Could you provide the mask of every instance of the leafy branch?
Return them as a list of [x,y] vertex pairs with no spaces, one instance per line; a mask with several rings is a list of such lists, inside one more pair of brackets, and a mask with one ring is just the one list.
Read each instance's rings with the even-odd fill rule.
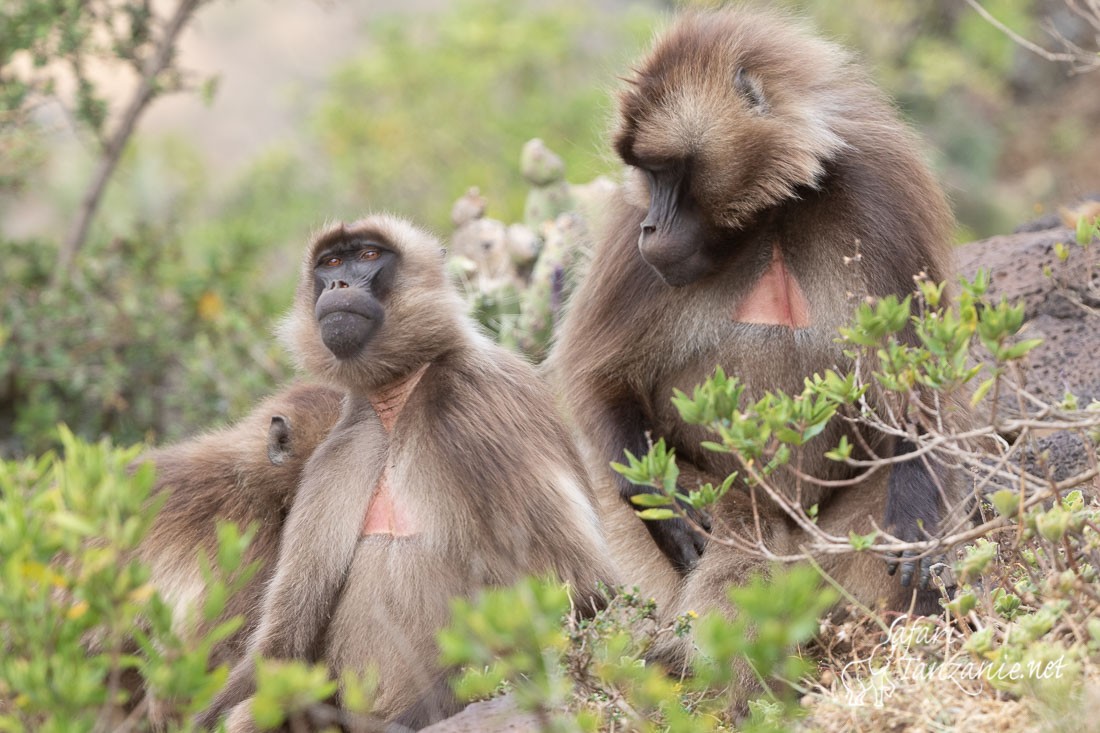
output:
[[[982,273],[964,284],[957,303],[947,307],[942,300],[943,284],[918,282],[919,308],[893,297],[861,304],[841,338],[855,367],[846,375],[830,371],[807,379],[801,394],[770,393],[750,405],[745,402],[745,386],[719,369],[690,395],[677,391],[672,400],[686,422],[707,427],[716,437],[701,447],[734,456],[740,469],[717,488],[710,482],[688,491],[672,451],[661,440],[643,457],[628,456],[627,464],[612,466],[631,482],[654,487],[658,493],[641,496],[639,516],[653,521],[678,515],[710,540],[768,560],[793,561],[819,556],[871,551],[883,555],[933,556],[1015,524],[1028,512],[1100,477],[1096,453],[1100,430],[1100,403],[1078,410],[1075,399],[1047,402],[1020,386],[1019,367],[1040,341],[1019,337],[1025,319],[1023,305],[987,302],[988,275]],[[816,506],[806,507],[801,499],[803,484],[842,490],[900,462],[913,460],[970,475],[978,495],[1014,496],[1013,511],[996,513],[975,524],[966,506],[949,507],[941,531],[918,541],[904,541],[875,524],[870,535],[843,536],[826,531],[816,522]],[[1085,456],[1074,475],[1056,479],[1042,460],[1033,461],[1035,435],[1063,430],[1080,436]],[[802,472],[798,458],[834,419],[852,426],[832,449],[818,448],[826,457],[855,470],[851,478],[827,480]],[[682,507],[704,511],[729,491],[746,493],[752,505],[753,528],[716,528],[708,532]],[[776,509],[804,532],[807,539],[795,552],[782,552],[766,545],[763,525]],[[902,456],[879,456],[867,435],[884,435],[911,441],[916,449]],[[966,400],[989,411],[984,420],[953,420],[950,406]],[[918,336],[916,345],[901,340],[901,332],[908,327]],[[1015,394],[1018,408],[1007,416],[1005,402]],[[1077,238],[1087,251],[1091,235]],[[988,356],[977,363],[972,354],[979,352]]]

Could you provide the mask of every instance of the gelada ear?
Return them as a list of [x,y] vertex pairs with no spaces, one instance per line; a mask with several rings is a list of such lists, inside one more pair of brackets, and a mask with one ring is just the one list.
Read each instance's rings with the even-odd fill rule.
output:
[[274,465],[282,465],[290,454],[291,450],[291,440],[289,423],[286,417],[280,415],[276,415],[271,418],[268,437],[267,452],[270,462]]
[[767,104],[761,82],[753,75],[746,71],[744,67],[739,67],[734,76],[733,83],[735,91],[745,99],[753,109],[763,112],[767,112]]

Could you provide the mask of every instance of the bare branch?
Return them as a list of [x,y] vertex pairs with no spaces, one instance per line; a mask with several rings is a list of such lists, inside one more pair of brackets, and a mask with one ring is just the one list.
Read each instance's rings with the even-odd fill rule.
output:
[[975,0],[966,0],[966,2],[988,22],[1007,36],[1015,43],[1048,61],[1072,63],[1077,58],[1072,54],[1052,52],[1024,38],[997,19]]
[[[1048,23],[1044,28],[1067,52],[1051,51],[1036,44],[1021,36],[992,15],[976,0],[965,0],[968,4],[988,22],[1021,47],[1049,61],[1069,64],[1071,73],[1082,73],[1100,68],[1100,52],[1086,50],[1073,43]],[[1100,31],[1100,4],[1091,0],[1087,0],[1088,8],[1081,8],[1075,0],[1065,0],[1067,7]]]
[[1066,0],[1066,5],[1077,15],[1087,22],[1100,34],[1100,2],[1097,0],[1085,0],[1089,8],[1082,8],[1079,4],[1078,0]]
[[114,132],[108,136],[103,147],[103,151],[81,203],[77,217],[59,252],[60,266],[54,270],[54,285],[67,281],[76,255],[85,244],[91,224],[100,206],[105,189],[135,128],[137,121],[148,105],[158,95],[157,78],[172,62],[179,35],[197,9],[205,0],[181,0],[164,28],[162,35],[145,67],[138,85]]

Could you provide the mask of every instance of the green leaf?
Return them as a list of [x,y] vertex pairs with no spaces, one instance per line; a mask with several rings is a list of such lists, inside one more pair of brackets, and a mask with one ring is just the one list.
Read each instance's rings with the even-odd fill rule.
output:
[[59,512],[51,515],[51,521],[62,529],[66,529],[82,537],[89,537],[97,534],[97,530],[94,524],[89,520],[70,512]]
[[776,430],[775,434],[778,439],[784,443],[798,446],[802,444],[802,436],[799,432],[787,427],[783,427]]
[[628,480],[632,484],[645,486],[652,485],[652,477],[650,473],[648,464],[636,458],[628,451],[624,451],[625,455],[629,461],[629,465],[613,462],[610,465],[611,468]]
[[1043,339],[1027,339],[1013,345],[1005,347],[999,350],[997,357],[1002,360],[1007,361],[1021,358],[1042,343]]
[[878,535],[877,530],[868,534],[862,535],[856,533],[853,531],[849,531],[849,540],[852,547],[858,551],[865,551],[873,544]]
[[636,512],[636,515],[643,520],[663,520],[676,518],[678,515],[673,510],[660,508],[651,508],[645,510]]
[[991,377],[982,382],[975,391],[970,400],[970,405],[973,407],[977,406],[986,395],[996,382],[997,377]]
[[206,596],[203,609],[204,618],[208,621],[216,619],[223,611],[229,596],[228,590],[223,581],[218,581],[207,586],[206,591]]
[[1020,597],[1001,588],[996,588],[993,592],[993,606],[995,611],[1006,619],[1011,620],[1017,616],[1022,603]]
[[285,716],[281,706],[277,700],[265,695],[257,695],[252,698],[251,706],[252,716],[261,730],[269,730],[283,723]]
[[977,606],[977,596],[972,592],[967,591],[958,593],[954,599],[945,605],[956,617],[964,617]]
[[963,646],[964,650],[976,655],[982,655],[992,650],[994,645],[993,635],[994,627],[988,626],[972,633],[970,637]]
[[836,448],[825,453],[824,455],[831,460],[836,461],[845,461],[850,457],[853,447],[849,442],[846,435],[842,435]]
[[462,700],[473,700],[488,697],[494,693],[505,679],[505,670],[502,665],[498,664],[483,670],[470,669],[465,671],[454,683],[455,694]]
[[1089,243],[1094,235],[1097,220],[1091,221],[1084,215],[1078,217],[1076,224],[1076,239],[1077,243],[1083,246]]
[[663,464],[662,485],[666,493],[672,493],[676,489],[679,476],[679,469],[675,459],[674,452],[670,450],[661,460]]
[[1071,514],[1058,505],[1056,505],[1036,517],[1036,526],[1040,535],[1052,543],[1060,541],[1065,534],[1070,522]]
[[828,424],[828,417],[808,427],[801,435],[801,442],[804,444],[824,431]]
[[975,298],[979,298],[987,293],[991,280],[991,276],[989,268],[980,268],[975,274],[972,279],[961,278],[963,290]]
[[1016,516],[1019,508],[1019,495],[1017,491],[1008,489],[1001,489],[989,496],[989,500],[1000,515],[1007,518],[1012,518]]
[[974,545],[966,548],[966,555],[957,565],[957,569],[960,575],[960,581],[967,582],[978,577],[983,573],[996,556],[998,544],[981,537]]
[[929,307],[936,308],[940,305],[946,282],[936,283],[929,281],[923,281],[918,284],[922,294]]
[[673,499],[667,495],[663,494],[649,493],[640,493],[631,497],[631,502],[637,506],[646,507],[658,507],[667,506],[673,503]]

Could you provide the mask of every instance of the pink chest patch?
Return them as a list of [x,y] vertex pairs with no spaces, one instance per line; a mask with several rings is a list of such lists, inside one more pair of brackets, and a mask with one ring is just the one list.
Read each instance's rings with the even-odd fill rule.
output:
[[[381,475],[365,514],[361,535],[386,535],[397,537],[414,535],[418,533],[410,514],[393,492],[387,464]],[[429,365],[425,365],[407,377],[383,388],[371,395],[370,400],[385,430],[391,433],[408,398],[413,392]]]
[[810,326],[808,302],[797,281],[786,266],[778,246],[775,246],[767,270],[753,286],[749,293],[738,305],[732,317],[733,321],[753,324],[785,326],[794,329]]
[[389,480],[389,471],[388,466],[383,472],[367,510],[364,520],[361,534],[364,536],[374,534],[390,535],[396,537],[413,535],[417,533],[413,523],[405,509],[395,500]]

